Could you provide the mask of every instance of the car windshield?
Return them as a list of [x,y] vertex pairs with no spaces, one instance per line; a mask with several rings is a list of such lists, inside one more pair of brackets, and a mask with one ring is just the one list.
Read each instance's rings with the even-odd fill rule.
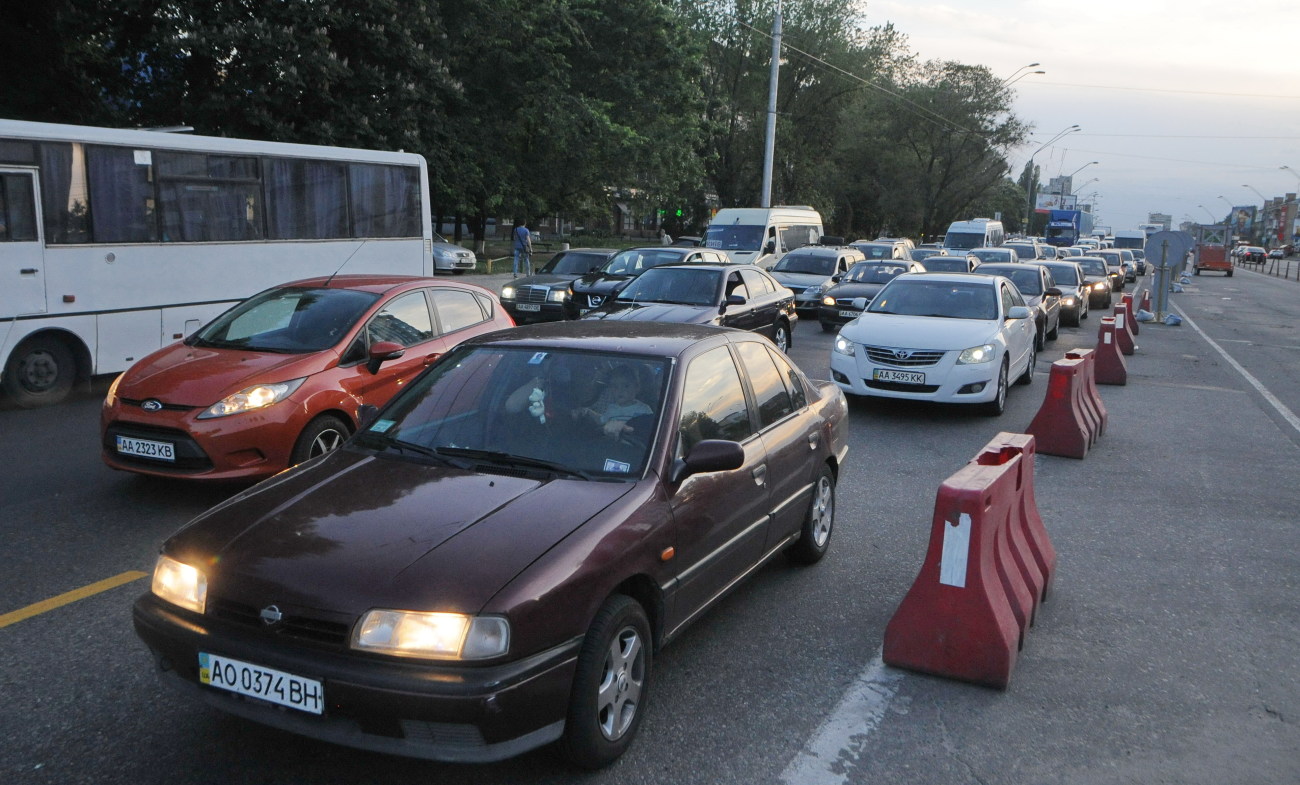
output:
[[986,320],[997,319],[998,307],[995,287],[990,284],[971,282],[926,281],[919,279],[897,279],[883,289],[867,309],[869,313]]
[[928,272],[969,272],[970,264],[964,256],[954,256],[952,257],[931,257],[924,260],[921,263]]
[[530,476],[534,474],[591,479],[635,479],[642,474],[652,447],[667,387],[668,363],[661,358],[563,349],[481,345],[459,347],[395,398],[354,441],[355,445],[400,460],[442,463],[473,471]]
[[1105,277],[1108,273],[1104,260],[1093,258],[1080,258],[1076,261],[1086,274],[1101,277]]
[[638,277],[618,294],[616,300],[620,302],[665,303],[696,305],[716,304],[722,271],[714,269],[692,269],[680,267],[651,269]]
[[764,226],[740,225],[730,225],[728,226],[710,226],[706,231],[705,246],[716,249],[729,250],[758,251],[762,245],[764,234]]
[[1072,266],[1060,265],[1048,267],[1055,283],[1067,286],[1075,286],[1080,283],[1076,269]]
[[1016,244],[1006,243],[1005,247],[1016,251],[1019,258],[1026,259],[1035,259],[1037,254],[1035,246],[1027,244]]
[[897,276],[907,271],[907,266],[895,263],[858,263],[853,266],[843,278],[841,282],[866,283],[887,283]]
[[1010,251],[1001,249],[977,249],[969,252],[973,254],[982,262],[1010,262]]
[[873,243],[859,243],[852,246],[862,252],[867,259],[887,259],[894,258],[893,253],[894,249],[893,245]]
[[773,272],[799,273],[829,276],[834,273],[836,265],[836,257],[807,253],[788,253],[772,268]]
[[944,246],[951,249],[972,249],[987,244],[987,239],[985,233],[948,232],[945,237]]
[[661,250],[657,249],[632,249],[621,252],[612,258],[601,271],[609,274],[635,276],[646,270],[659,265],[682,262],[684,254],[679,250],[670,250],[666,248]]
[[292,287],[269,290],[244,301],[198,331],[190,341],[192,346],[293,354],[316,352],[338,344],[379,296],[372,293],[346,289]]
[[604,254],[587,253],[566,251],[558,253],[539,271],[540,273],[562,275],[569,274],[580,275],[597,269],[607,261],[608,256]]
[[1000,274],[1010,279],[1023,294],[1029,296],[1041,295],[1043,291],[1040,271],[1034,268],[1018,269],[1004,269],[996,271]]

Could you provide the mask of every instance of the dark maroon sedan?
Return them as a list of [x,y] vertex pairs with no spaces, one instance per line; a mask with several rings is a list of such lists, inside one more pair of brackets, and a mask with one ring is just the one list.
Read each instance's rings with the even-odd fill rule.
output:
[[810,381],[762,336],[737,330],[680,324],[583,322],[539,325],[473,338],[449,353],[400,393],[342,448],[282,473],[200,516],[164,543],[150,590],[134,606],[134,624],[166,678],[220,709],[304,735],[370,750],[448,761],[492,761],[554,742],[571,761],[586,768],[609,764],[631,744],[651,692],[654,654],[759,565],[783,552],[796,563],[816,563],[828,549],[833,525],[835,482],[846,453],[846,402],[834,384]]

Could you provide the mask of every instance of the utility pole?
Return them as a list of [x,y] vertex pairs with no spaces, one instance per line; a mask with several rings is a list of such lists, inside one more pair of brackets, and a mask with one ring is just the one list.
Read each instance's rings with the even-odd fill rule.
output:
[[782,31],[782,15],[781,0],[778,0],[772,31],[773,44],[771,58],[770,77],[765,145],[764,165],[760,206],[766,208],[771,207],[771,200],[776,122],[777,100]]

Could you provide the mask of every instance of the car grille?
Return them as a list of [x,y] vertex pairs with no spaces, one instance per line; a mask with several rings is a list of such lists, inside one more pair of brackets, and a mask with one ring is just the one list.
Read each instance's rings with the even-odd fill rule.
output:
[[[836,298],[836,306],[840,308],[851,309],[857,310],[856,309],[853,304],[856,298]],[[866,297],[864,298],[869,306],[872,298]]]
[[521,303],[545,303],[550,291],[549,287],[529,286],[517,287],[516,294],[516,302]]
[[260,616],[261,609],[229,599],[215,598],[210,603],[208,614],[218,619],[274,635],[306,642],[321,644],[340,649],[346,647],[349,633],[349,625],[308,616],[285,614],[279,623],[272,625],[265,624]]
[[[892,347],[863,346],[869,360],[874,364],[898,367],[916,367],[933,365],[939,362],[946,352],[941,351],[899,349]],[[916,389],[916,385],[905,385],[905,389]],[[907,357],[898,356],[897,352],[907,352]]]

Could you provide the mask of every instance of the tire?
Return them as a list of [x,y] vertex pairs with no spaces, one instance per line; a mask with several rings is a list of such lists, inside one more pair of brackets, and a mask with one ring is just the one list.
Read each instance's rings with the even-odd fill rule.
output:
[[1042,325],[1036,325],[1033,347],[1036,351],[1044,350],[1046,341],[1045,334],[1045,319]]
[[1060,319],[1058,312],[1058,320],[1056,324],[1050,332],[1048,332],[1046,336],[1047,340],[1056,341],[1059,337]]
[[773,343],[784,353],[788,351],[792,344],[789,325],[783,320],[779,320],[774,327],[773,338]]
[[296,465],[336,449],[351,434],[348,425],[334,415],[323,415],[311,421],[296,441],[290,459],[291,465]]
[[18,345],[10,356],[5,367],[3,389],[18,406],[28,409],[56,404],[64,400],[71,391],[77,376],[76,360],[65,342],[49,335],[37,335],[25,340]]
[[563,735],[558,743],[560,752],[572,764],[589,769],[598,769],[611,763],[623,754],[633,741],[645,712],[644,708],[650,692],[653,660],[652,641],[649,622],[641,605],[628,596],[615,594],[608,598],[600,609],[587,633],[578,657]]
[[1226,277],[1232,277],[1234,271],[1229,269],[1226,273]]
[[1076,321],[1075,326],[1079,326],[1080,322],[1087,319],[1091,308],[1089,299],[1085,298],[1081,304],[1080,308],[1080,312]]
[[833,324],[824,321],[820,323],[820,327],[823,332],[831,332],[836,330],[837,326]]
[[1005,410],[1005,406],[1008,386],[1008,362],[1005,358],[1002,363],[997,383],[998,389],[994,399],[990,401],[979,404],[980,409],[983,414],[993,417],[1001,416]]
[[1201,273],[1201,269],[1199,268],[1195,268],[1194,273],[1194,275],[1199,276]]
[[834,524],[835,491],[833,475],[828,467],[823,466],[814,487],[813,495],[802,527],[800,539],[788,548],[786,552],[789,560],[797,564],[810,565],[819,561],[828,550]]
[[1037,352],[1032,348],[1031,349],[1029,360],[1026,369],[1017,380],[1017,384],[1028,386],[1032,384],[1034,374],[1036,367]]

